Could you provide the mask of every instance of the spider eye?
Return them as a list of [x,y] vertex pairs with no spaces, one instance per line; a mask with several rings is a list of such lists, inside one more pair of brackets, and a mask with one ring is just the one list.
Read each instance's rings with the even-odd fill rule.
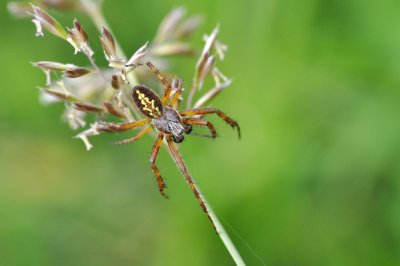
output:
[[190,134],[192,131],[192,125],[188,124],[184,125],[184,130],[185,134]]
[[176,136],[172,135],[172,140],[176,143],[180,143],[184,140],[184,136],[182,135]]

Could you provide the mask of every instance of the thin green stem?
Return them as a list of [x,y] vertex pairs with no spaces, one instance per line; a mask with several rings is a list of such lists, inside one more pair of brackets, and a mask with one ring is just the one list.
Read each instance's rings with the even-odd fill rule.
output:
[[246,265],[236,247],[230,238],[228,234],[220,221],[213,210],[211,206],[208,202],[204,196],[204,195],[196,182],[195,185],[200,194],[200,196],[204,202],[208,211],[209,214],[215,226],[217,233],[236,264],[236,265],[240,266],[244,266]]

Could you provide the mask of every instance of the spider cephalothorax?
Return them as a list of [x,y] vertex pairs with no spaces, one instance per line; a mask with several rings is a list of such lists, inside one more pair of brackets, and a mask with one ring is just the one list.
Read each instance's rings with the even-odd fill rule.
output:
[[[182,142],[184,139],[183,133],[191,133],[185,130],[185,126],[181,123],[181,118],[177,112],[172,108],[166,107],[163,113],[160,118],[156,119],[153,120],[153,124],[155,125],[156,129],[166,134],[171,134],[171,136],[174,141],[174,142],[178,143]],[[191,125],[186,125],[189,126]]]
[[137,121],[123,124],[107,123],[100,123],[98,127],[99,131],[112,132],[120,132],[143,126],[150,123],[152,124],[145,128],[133,138],[127,139],[117,142],[119,144],[132,142],[139,139],[153,130],[156,129],[158,133],[157,139],[153,147],[150,159],[151,167],[156,177],[160,193],[164,196],[166,196],[164,192],[165,184],[155,163],[159,150],[164,138],[166,139],[169,149],[172,154],[204,211],[209,218],[205,204],[201,198],[192,180],[174,143],[181,143],[184,139],[183,134],[190,134],[193,125],[205,126],[209,128],[212,139],[217,136],[215,128],[209,121],[198,118],[208,114],[216,114],[227,123],[238,130],[238,134],[240,139],[240,128],[236,121],[226,115],[220,110],[212,108],[200,108],[190,109],[183,111],[177,111],[178,100],[182,91],[182,80],[177,80],[177,90],[171,97],[172,88],[170,84],[150,61],[145,63],[157,77],[164,86],[166,90],[161,100],[154,91],[143,85],[139,85],[132,88],[132,97],[135,104],[141,113],[148,118]]

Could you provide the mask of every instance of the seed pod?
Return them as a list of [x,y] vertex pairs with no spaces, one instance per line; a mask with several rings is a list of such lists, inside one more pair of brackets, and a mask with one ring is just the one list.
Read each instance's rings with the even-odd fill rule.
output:
[[67,77],[72,78],[76,78],[81,77],[89,73],[90,73],[90,69],[85,68],[81,67],[73,67],[64,71],[64,75]]
[[103,26],[102,34],[100,37],[101,44],[103,48],[104,53],[107,60],[108,61],[115,59],[116,59],[116,48],[114,39],[111,33],[104,27]]
[[100,113],[104,111],[103,108],[87,103],[78,102],[74,102],[73,105],[74,108],[78,110],[83,112]]
[[124,82],[120,75],[116,74],[115,73],[112,77],[111,84],[113,88],[117,90],[124,85]]
[[90,57],[94,54],[93,50],[89,46],[87,33],[84,30],[80,22],[76,19],[74,19],[74,26],[73,28],[68,30],[68,37],[67,39],[75,49],[75,54],[79,52],[83,52],[85,54]]
[[208,59],[209,55],[210,57],[211,50],[215,42],[219,32],[219,28],[218,25],[208,37],[207,35],[206,42],[201,55],[196,65],[196,66],[198,73],[200,73],[205,64]]
[[126,64],[126,66],[132,66],[139,63],[140,60],[146,55],[147,51],[148,42],[145,43],[145,44],[136,51],[128,61]]
[[200,70],[198,78],[199,84],[199,91],[202,87],[203,82],[208,75],[211,71],[214,65],[216,57],[213,55],[209,57],[208,57],[204,65]]
[[42,92],[46,93],[57,98],[61,100],[64,100],[74,102],[79,100],[77,98],[65,93],[57,91],[50,89],[42,89]]
[[109,61],[109,66],[113,68],[121,69],[125,69],[126,65],[124,64],[126,64],[126,60],[124,59],[113,59]]
[[68,38],[68,34],[58,21],[48,14],[48,13],[36,6],[32,5],[33,14],[31,15],[35,18],[31,21],[36,25],[36,36],[44,36],[43,29],[43,28],[47,30],[51,33],[61,38],[66,40]]
[[40,61],[38,62],[32,62],[32,65],[40,68],[44,70],[46,70],[57,71],[62,72],[70,68],[76,67],[74,65],[70,64],[64,64],[56,62],[48,61]]
[[105,107],[108,113],[115,116],[119,118],[126,119],[126,116],[123,114],[124,113],[116,109],[112,103],[108,101],[105,102],[103,102],[103,104]]

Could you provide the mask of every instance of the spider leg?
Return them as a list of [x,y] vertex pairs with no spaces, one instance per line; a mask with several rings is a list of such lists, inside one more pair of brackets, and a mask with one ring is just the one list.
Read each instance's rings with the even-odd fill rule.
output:
[[167,79],[163,76],[153,63],[149,62],[146,63],[146,64],[159,80],[164,86],[166,90],[165,91],[164,95],[161,100],[163,104],[168,100],[172,90],[172,88],[170,84]]
[[208,208],[205,202],[201,196],[196,185],[195,184],[188,171],[183,161],[182,157],[178,151],[171,137],[172,136],[166,136],[169,149],[175,160],[180,170],[184,176],[189,186],[199,203],[203,211],[211,222],[215,230],[216,230],[215,224],[214,223],[208,211]]
[[144,129],[135,136],[132,138],[126,139],[119,141],[114,142],[111,144],[117,144],[117,145],[121,144],[125,144],[128,143],[133,142],[141,138],[146,135],[153,130],[155,126],[153,125],[150,126]]
[[170,107],[172,108],[179,100],[179,98],[181,95],[183,86],[183,82],[182,79],[178,79],[177,82],[178,83],[176,92],[175,93],[170,101],[169,106]]
[[160,193],[163,197],[168,198],[168,197],[163,191],[166,186],[156,165],[155,166],[155,161],[157,157],[159,150],[163,140],[164,134],[162,133],[160,133],[156,141],[153,146],[151,156],[149,162],[150,160],[151,167],[156,177]]
[[212,123],[209,122],[209,121],[196,118],[183,118],[183,123],[194,125],[207,126],[211,132],[211,136],[214,140],[217,136],[217,133]]
[[240,128],[237,122],[218,109],[212,108],[201,108],[197,109],[189,109],[178,113],[182,116],[185,116],[190,117],[196,115],[202,115],[211,114],[215,113],[216,114],[232,127],[237,129],[239,138],[241,137]]
[[147,118],[145,119],[133,122],[125,123],[121,124],[109,123],[102,122],[98,124],[97,128],[99,131],[108,132],[119,132],[128,130],[145,125],[151,121],[152,120],[151,118]]

